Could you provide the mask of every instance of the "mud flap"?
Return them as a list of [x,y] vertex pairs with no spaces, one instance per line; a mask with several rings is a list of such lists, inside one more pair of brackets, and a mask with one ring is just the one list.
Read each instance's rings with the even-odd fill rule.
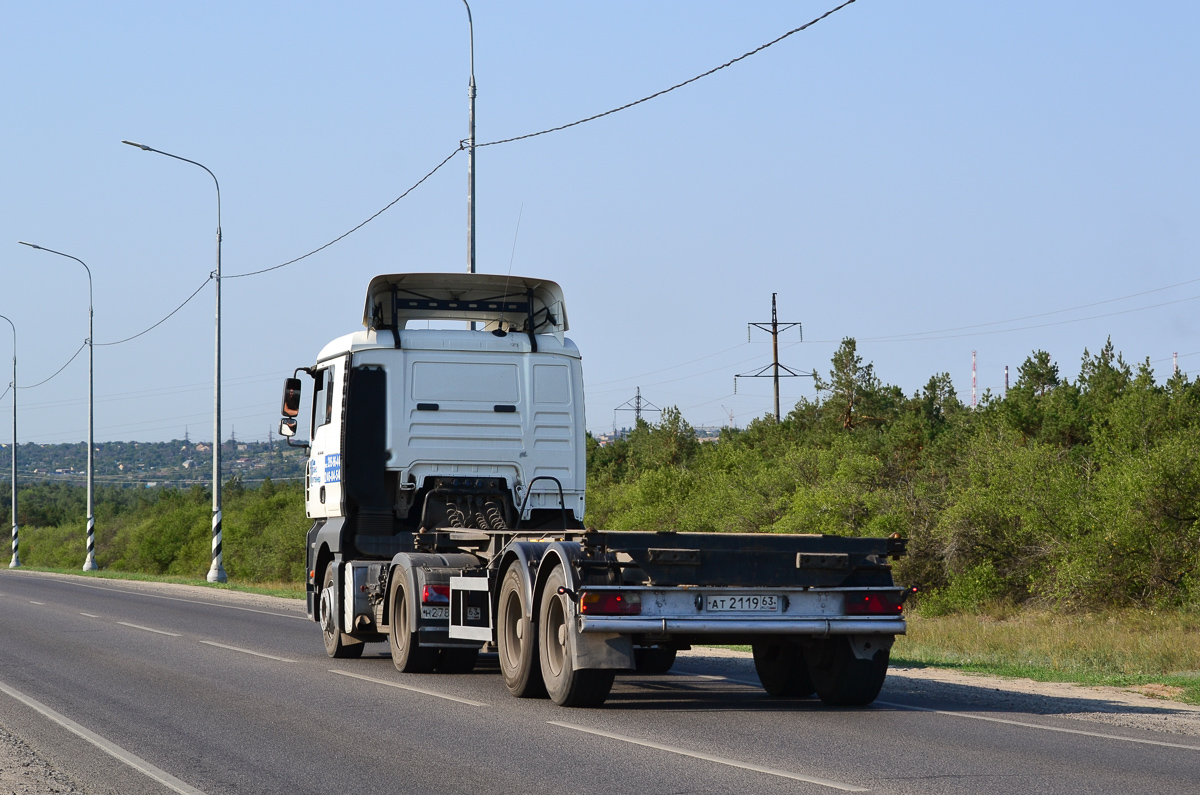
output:
[[570,649],[572,665],[575,670],[596,669],[635,669],[635,662],[632,640],[629,636],[615,633],[580,633],[577,617],[573,617],[572,621],[568,626],[576,628],[570,635]]
[[890,650],[894,642],[894,636],[888,635],[848,635],[847,639],[856,658],[860,660],[871,660],[879,650]]

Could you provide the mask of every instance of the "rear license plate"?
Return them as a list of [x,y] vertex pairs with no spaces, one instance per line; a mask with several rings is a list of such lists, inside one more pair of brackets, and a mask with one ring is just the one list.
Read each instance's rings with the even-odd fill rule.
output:
[[421,619],[449,620],[449,606],[421,606]]
[[777,613],[780,609],[780,598],[776,595],[747,594],[739,595],[710,595],[705,596],[706,610],[710,612],[754,612]]

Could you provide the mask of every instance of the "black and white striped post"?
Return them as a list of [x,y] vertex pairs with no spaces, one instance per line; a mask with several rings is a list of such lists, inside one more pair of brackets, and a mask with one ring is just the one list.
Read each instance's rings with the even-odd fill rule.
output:
[[87,482],[87,551],[82,571],[97,571],[98,567],[95,560],[94,474],[94,454],[95,450],[94,433],[94,324],[92,275],[86,263],[77,257],[19,240],[20,244],[76,261],[86,269],[89,287],[89,328],[87,342],[89,352],[88,395]]
[[221,239],[221,206],[219,184],[213,172],[201,163],[153,148],[143,144],[124,140],[121,142],[147,151],[156,153],[197,166],[207,172],[216,185],[217,207],[216,253],[216,268],[213,274],[216,296],[215,331],[214,425],[213,461],[212,554],[210,569],[207,574],[207,581],[223,583],[228,580],[223,565],[222,538],[221,481]]
[[12,556],[9,568],[20,568],[19,549],[19,538],[17,492],[17,372],[16,336],[15,325],[8,317],[0,315],[0,319],[6,320],[12,328],[13,334],[13,378],[11,386],[13,397],[13,403],[12,466],[11,475],[12,497],[11,501],[12,521]]

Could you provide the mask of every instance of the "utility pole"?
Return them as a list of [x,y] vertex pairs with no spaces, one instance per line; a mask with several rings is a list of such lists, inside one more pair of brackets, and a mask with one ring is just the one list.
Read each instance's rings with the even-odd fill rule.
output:
[[777,423],[781,421],[779,378],[784,377],[815,377],[815,372],[798,372],[780,363],[778,341],[779,334],[793,328],[799,328],[802,342],[802,324],[798,322],[779,323],[777,316],[777,294],[772,292],[772,313],[770,323],[748,323],[748,342],[750,338],[752,328],[757,328],[771,334],[773,350],[773,363],[756,371],[734,376],[734,391],[736,395],[738,378],[748,378],[769,377],[773,378],[774,396],[774,415]]
[[1005,377],[1005,397],[1009,389],[1009,366],[1006,365],[1004,369]]
[[640,391],[640,387],[637,387],[635,397],[614,409],[614,436],[616,433],[616,412],[621,411],[633,411],[635,414],[635,422],[642,420],[642,412],[657,412],[661,414],[662,410],[642,397]]

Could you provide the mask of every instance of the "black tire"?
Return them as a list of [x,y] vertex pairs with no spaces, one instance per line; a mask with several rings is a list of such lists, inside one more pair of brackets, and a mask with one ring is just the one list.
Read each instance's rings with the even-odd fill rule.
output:
[[439,649],[422,647],[419,642],[418,634],[412,624],[408,602],[410,597],[406,584],[406,578],[402,571],[397,571],[392,591],[391,621],[388,639],[393,663],[397,670],[404,673],[427,673],[433,670],[439,656]]
[[506,572],[500,589],[497,613],[497,649],[500,666],[506,687],[511,694],[519,698],[545,698],[547,694],[542,678],[537,648],[536,628],[527,618],[527,599],[518,564],[513,564]]
[[665,674],[670,671],[676,660],[677,650],[673,648],[665,648],[661,647],[653,648],[639,647],[634,649],[635,668],[638,674],[652,675]]
[[598,707],[604,703],[612,687],[616,671],[611,669],[573,669],[568,634],[571,630],[569,596],[557,594],[557,589],[566,585],[563,571],[560,566],[549,575],[542,589],[538,625],[540,662],[543,680],[549,697],[558,705],[568,707]]
[[442,648],[436,666],[438,672],[450,674],[459,674],[470,673],[475,667],[479,653],[479,649],[455,648]]
[[334,565],[330,561],[325,569],[318,610],[325,651],[329,657],[340,659],[353,659],[362,657],[365,643],[341,632],[336,625],[336,605],[332,605],[334,570]]
[[752,648],[755,666],[759,679],[767,693],[774,697],[804,698],[813,695],[815,690],[808,668],[803,648],[799,646],[775,644],[753,644]]
[[880,648],[871,659],[857,659],[847,637],[834,637],[817,641],[807,650],[806,655],[810,675],[817,694],[823,703],[833,706],[863,706],[869,704],[877,698],[886,676],[889,660],[889,650]]

